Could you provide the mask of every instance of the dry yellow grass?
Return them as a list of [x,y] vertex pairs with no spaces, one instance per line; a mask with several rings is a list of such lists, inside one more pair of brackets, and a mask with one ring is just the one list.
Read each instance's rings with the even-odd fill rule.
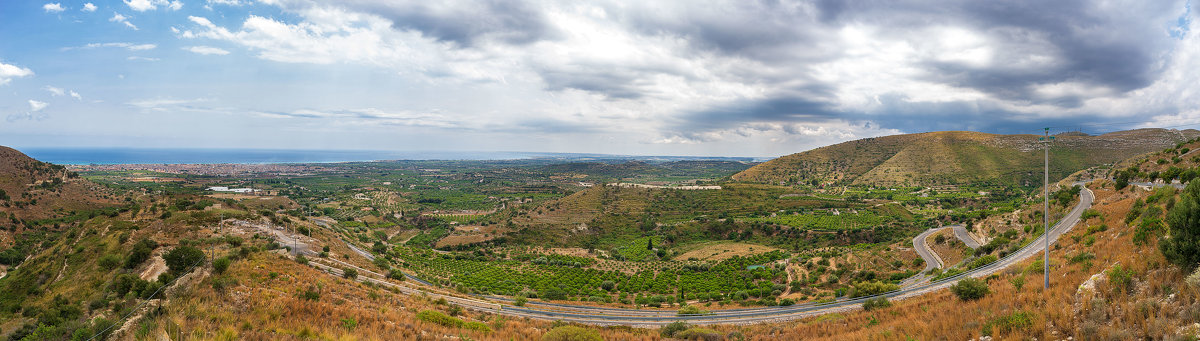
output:
[[[1069,336],[1079,339],[1163,339],[1174,335],[1181,326],[1193,323],[1200,315],[1200,294],[1181,283],[1185,274],[1167,264],[1153,245],[1139,246],[1132,243],[1132,228],[1123,224],[1123,218],[1134,198],[1145,194],[1096,190],[1097,200],[1096,208],[1104,214],[1103,222],[1109,226],[1108,231],[1092,233],[1096,241],[1090,246],[1071,237],[1087,235],[1087,227],[1081,224],[1057,242],[1051,253],[1051,288],[1045,292],[1041,287],[1040,259],[1030,259],[988,280],[991,294],[978,301],[962,302],[946,291],[895,302],[895,307],[870,312],[860,311],[818,317],[776,325],[758,325],[750,328],[748,335],[757,340],[791,339],[870,340],[902,339],[937,340],[962,340],[980,337],[990,321],[1015,312],[1027,312],[1033,321],[1026,327],[1006,332],[992,331],[999,339],[1065,339]],[[1094,295],[1077,294],[1078,287],[1093,275],[1109,269],[1118,263],[1132,271],[1134,280],[1132,293],[1118,292],[1104,280],[1097,281]],[[1096,256],[1091,261],[1071,263],[1068,258],[1088,251]],[[1026,283],[1019,290],[1010,280],[1022,276]]]
[[[271,253],[258,253],[246,260],[235,262],[226,275],[238,283],[223,290],[213,289],[213,276],[207,277],[166,304],[162,314],[142,322],[130,336],[138,336],[138,330],[143,328],[145,337],[164,335],[169,331],[181,331],[188,339],[209,340],[402,340],[425,339],[524,340],[538,340],[551,326],[550,322],[502,317],[491,314],[464,311],[459,319],[486,323],[493,331],[486,332],[443,326],[418,320],[415,313],[428,309],[450,314],[452,307],[421,296],[410,296],[332,276]],[[659,338],[656,331],[624,328],[601,328],[600,333],[607,339],[636,340],[651,340]],[[316,300],[301,298],[306,290],[320,294]]]
[[693,259],[704,261],[706,260],[719,261],[738,256],[742,257],[764,253],[780,249],[772,247],[748,243],[719,241],[717,242],[707,242],[688,247],[689,250],[674,258],[684,260],[689,260]]

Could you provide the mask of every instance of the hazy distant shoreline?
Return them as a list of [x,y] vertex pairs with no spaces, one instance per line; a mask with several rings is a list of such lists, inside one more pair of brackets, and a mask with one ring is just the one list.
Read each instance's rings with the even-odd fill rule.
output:
[[515,152],[428,151],[405,151],[321,150],[228,149],[193,149],[173,148],[169,149],[131,148],[23,148],[23,152],[36,159],[51,163],[64,165],[161,164],[256,164],[360,162],[390,160],[512,160],[542,158],[561,158],[567,160],[625,159],[674,161],[689,160],[754,161],[764,158],[748,157],[659,156],[637,156],[575,153]]

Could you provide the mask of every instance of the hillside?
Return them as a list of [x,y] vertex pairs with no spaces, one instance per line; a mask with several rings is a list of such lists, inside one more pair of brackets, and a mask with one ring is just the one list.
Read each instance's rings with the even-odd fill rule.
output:
[[[761,183],[827,185],[834,184],[883,185],[952,184],[985,180],[997,180],[1029,186],[1039,182],[1042,159],[1037,135],[1004,135],[959,131],[945,131],[861,139],[785,156],[757,165],[733,176],[734,180]],[[1198,130],[1139,129],[1092,136],[1075,133],[1058,135],[1051,149],[1051,177],[1059,178],[1088,167],[1116,162],[1131,156],[1170,147],[1200,135]]]
[[[826,315],[782,324],[752,326],[746,334],[778,333],[780,339],[844,340],[849,339],[1027,339],[1126,340],[1141,339],[1194,340],[1200,337],[1200,325],[1194,323],[1200,315],[1200,272],[1194,272],[1195,263],[1180,264],[1183,257],[1163,255],[1162,243],[1185,233],[1172,223],[1173,211],[1181,206],[1187,191],[1195,193],[1195,189],[1177,190],[1172,187],[1118,186],[1111,180],[1098,180],[1087,185],[1097,195],[1090,215],[1056,241],[1051,251],[1050,291],[1042,289],[1042,257],[1033,257],[984,279],[989,291],[983,298],[971,300],[958,299],[950,290],[893,302],[891,307]],[[1188,154],[1182,149],[1197,142],[1192,140],[1186,145],[1146,156],[1139,156],[1120,163],[1133,169],[1152,170],[1170,163],[1171,154]],[[1164,153],[1168,163],[1157,162]],[[1023,224],[1012,218],[1007,224]],[[1196,205],[1190,204],[1194,218]],[[1196,259],[1196,253],[1186,255]]]
[[10,218],[0,220],[0,226],[16,225],[18,221],[44,219],[66,215],[76,212],[104,207],[116,203],[110,194],[100,186],[80,178],[74,173],[61,166],[37,161],[14,149],[0,146],[0,218]]

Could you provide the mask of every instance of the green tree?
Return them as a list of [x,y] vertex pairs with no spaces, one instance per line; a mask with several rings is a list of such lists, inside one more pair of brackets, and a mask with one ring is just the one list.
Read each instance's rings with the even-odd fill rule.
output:
[[216,259],[213,263],[213,268],[215,273],[220,274],[225,272],[228,268],[232,261],[227,257],[221,257],[223,258]]
[[125,263],[125,267],[131,269],[136,267],[149,258],[153,250],[158,245],[154,241],[147,239],[143,239],[135,244],[133,249],[127,257]]
[[194,247],[188,246],[179,246],[166,253],[163,257],[170,271],[178,275],[182,275],[193,266],[197,264],[204,259],[205,255],[202,251]]
[[1188,271],[1195,268],[1200,260],[1200,203],[1200,182],[1193,181],[1183,190],[1180,198],[1167,214],[1167,220],[1169,227],[1169,237],[1160,240],[1160,250],[1167,260]]
[[665,338],[669,338],[675,336],[675,334],[681,332],[690,328],[689,324],[683,321],[675,321],[660,328],[660,335]]

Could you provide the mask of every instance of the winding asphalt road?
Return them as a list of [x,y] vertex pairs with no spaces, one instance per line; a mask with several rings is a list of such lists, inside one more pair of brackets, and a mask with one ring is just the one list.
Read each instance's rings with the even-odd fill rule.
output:
[[900,283],[901,288],[905,288],[919,284],[925,283],[928,278],[928,273],[935,268],[945,268],[945,265],[937,253],[930,249],[928,242],[928,237],[935,233],[948,228],[953,229],[955,236],[966,245],[972,249],[976,249],[980,246],[979,242],[970,235],[962,224],[933,228],[925,231],[913,239],[914,249],[925,262],[925,268],[919,273],[907,279]]
[[923,282],[929,272],[936,268],[940,268],[944,267],[943,262],[937,254],[929,248],[927,241],[928,237],[945,228],[943,227],[938,227],[929,229],[914,237],[913,241],[914,249],[924,261],[925,267],[920,273],[907,279],[901,283],[901,287],[908,287]]
[[[598,307],[540,302],[529,302],[523,307],[512,306],[507,299],[483,296],[465,296],[426,286],[411,286],[412,282],[399,283],[385,280],[383,275],[359,267],[359,281],[395,288],[402,293],[427,295],[434,298],[441,298],[469,309],[517,317],[525,317],[542,320],[558,320],[596,325],[619,325],[639,327],[655,327],[682,320],[694,324],[748,324],[786,321],[824,314],[860,309],[862,301],[876,297],[886,297],[895,300],[927,294],[949,287],[960,279],[968,277],[982,277],[998,272],[1023,260],[1041,254],[1046,234],[1016,252],[998,261],[962,274],[931,283],[920,284],[875,296],[844,299],[829,303],[806,303],[783,307],[769,307],[717,310],[703,315],[678,316],[673,310],[648,310]],[[1050,229],[1048,236],[1052,242],[1077,224],[1083,211],[1091,206],[1094,197],[1091,191],[1084,188],[1080,195],[1080,201],[1068,214]],[[334,275],[340,275],[341,268],[316,262],[309,262],[315,267]],[[330,260],[343,267],[355,267],[336,260]],[[922,233],[927,237],[930,230]]]
[[956,237],[970,248],[973,249],[978,249],[981,245],[979,241],[978,241],[972,236],[969,233],[962,224],[950,226],[952,227]]

